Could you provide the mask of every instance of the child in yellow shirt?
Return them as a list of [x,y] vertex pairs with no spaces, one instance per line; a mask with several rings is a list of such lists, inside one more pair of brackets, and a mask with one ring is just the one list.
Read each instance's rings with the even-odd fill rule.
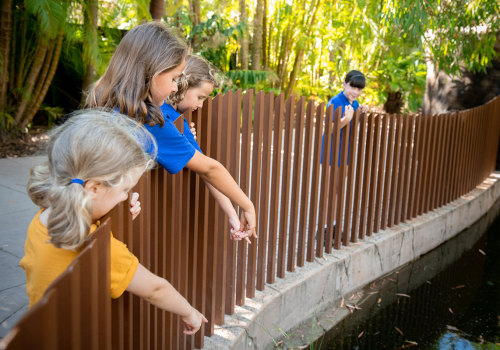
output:
[[[25,254],[20,263],[27,275],[27,292],[31,306],[37,302],[51,283],[61,274],[78,254],[90,233],[94,230],[99,219],[119,203],[128,199],[129,193],[143,174],[153,166],[157,147],[154,139],[142,125],[123,115],[96,110],[85,110],[76,113],[64,124],[53,132],[48,147],[48,162],[32,168],[27,188],[30,197],[41,209],[30,224],[25,245]],[[169,282],[146,269],[123,243],[111,237],[111,297],[117,298],[127,291],[145,299],[157,307],[180,315],[185,324],[184,334],[195,334],[206,318],[186,301]],[[141,209],[137,194],[131,195],[130,212],[134,219]]]

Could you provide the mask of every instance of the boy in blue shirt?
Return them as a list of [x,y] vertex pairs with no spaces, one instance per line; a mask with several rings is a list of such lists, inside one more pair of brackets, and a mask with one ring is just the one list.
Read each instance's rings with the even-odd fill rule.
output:
[[[342,117],[350,116],[359,108],[361,113],[367,112],[367,107],[363,105],[360,105],[357,99],[361,94],[366,84],[366,80],[364,74],[356,70],[351,70],[346,76],[343,84],[343,91],[331,98],[327,104],[327,108],[331,105],[333,105],[335,111],[338,107],[342,107]],[[334,219],[333,226],[333,233],[335,234],[336,223]],[[339,149],[338,165],[340,167],[340,156],[341,150]],[[342,141],[342,129],[340,132],[340,144]],[[325,242],[326,240],[327,226],[325,226]],[[349,125],[349,135],[350,131],[352,121]],[[349,147],[348,149],[348,158],[349,156]],[[323,153],[320,158],[323,159]],[[330,163],[331,165],[331,158]]]

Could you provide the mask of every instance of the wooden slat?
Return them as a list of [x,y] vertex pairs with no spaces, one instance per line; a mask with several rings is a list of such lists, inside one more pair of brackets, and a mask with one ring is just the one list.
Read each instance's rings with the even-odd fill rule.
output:
[[359,235],[359,230],[358,221],[360,213],[361,197],[361,193],[363,173],[366,145],[367,124],[366,120],[367,118],[367,114],[362,114],[359,118],[359,129],[360,127],[358,145],[359,143],[356,166],[356,177],[355,182],[354,201],[353,205],[352,226],[351,242],[357,242]]
[[[346,231],[344,233],[344,216],[346,188],[348,157],[353,150],[349,148],[350,146],[352,136],[351,133],[351,126],[350,121],[343,124],[344,120],[342,120],[343,128],[343,136],[340,141],[340,168],[337,167],[338,173],[336,189],[337,194],[335,222],[336,220],[336,226],[334,234],[334,243],[335,249],[340,249],[340,242],[342,239],[344,246],[349,245],[349,238]],[[327,244],[327,252],[329,252],[331,246]]]
[[284,95],[283,93],[275,98],[274,115],[273,144],[273,157],[271,187],[271,195],[269,226],[269,245],[267,261],[267,283],[275,283],[276,267],[276,250],[278,239],[279,210],[280,204],[280,192],[281,166],[282,155],[281,148],[283,136],[285,101]]
[[384,178],[385,180],[387,169],[386,170],[387,152],[387,147],[388,143],[387,139],[389,123],[389,115],[381,115],[381,128],[380,146],[379,165],[379,169],[377,181],[377,192],[375,202],[375,219],[373,231],[375,233],[379,232],[381,223],[381,218],[383,198]]
[[407,214],[406,219],[410,219],[416,216],[416,203],[418,196],[416,192],[417,184],[418,172],[422,165],[419,162],[421,150],[422,122],[422,115],[415,115],[415,123],[413,137],[413,143],[412,160],[410,180],[410,185],[408,206],[408,210]]
[[[337,108],[333,115],[332,135],[329,139],[331,142],[331,146],[328,146],[331,153],[327,158],[323,157],[322,164],[322,188],[326,188],[323,192],[327,195],[320,194],[320,208],[325,207],[326,212],[324,217],[326,221],[324,224],[325,229],[321,229],[323,226],[321,212],[320,213],[318,229],[327,233],[322,242],[325,242],[325,253],[331,253],[334,230],[335,216],[337,204],[339,200],[338,196],[339,176],[340,171],[339,166],[339,160],[341,132],[347,133],[345,127],[342,131],[342,124],[341,119],[342,117],[341,108]],[[325,124],[331,124],[330,119],[327,115],[325,118]],[[325,148],[322,149],[325,157]],[[326,125],[325,129],[329,129]]]
[[[264,92],[261,91],[256,94],[255,100],[254,117],[253,142],[252,173],[251,180],[251,199],[254,204],[256,213],[259,213],[260,204],[259,199],[260,195],[261,165],[261,161],[262,157],[261,148],[264,120],[263,121],[264,109]],[[257,244],[253,244],[248,247],[247,274],[246,291],[247,297],[251,298],[255,296],[256,270],[257,251],[258,243]],[[260,233],[261,228],[257,226],[256,231]],[[257,218],[257,222],[259,223],[259,218]]]
[[297,248],[297,236],[298,224],[300,216],[299,205],[299,201],[301,182],[301,172],[302,160],[303,134],[305,119],[304,120],[305,110],[305,97],[301,97],[297,102],[295,109],[295,140],[293,154],[293,168],[292,173],[293,175],[291,191],[290,226],[288,243],[287,266],[287,271],[295,272],[295,263]]
[[398,170],[397,187],[397,191],[396,204],[394,210],[394,224],[397,225],[401,222],[401,215],[402,209],[405,203],[403,202],[404,182],[406,175],[406,161],[407,141],[407,137],[409,126],[408,122],[410,118],[401,115],[400,119],[401,127],[401,133],[399,147],[400,152],[399,159]]
[[311,180],[311,197],[309,213],[309,220],[307,244],[307,261],[310,262],[314,261],[315,236],[318,231],[316,222],[317,216],[319,182],[321,154],[321,146],[322,148],[321,136],[323,132],[324,108],[324,102],[316,107],[314,129],[315,127],[314,138],[315,142],[313,148],[314,155],[313,160]]
[[[253,90],[248,90],[243,98],[243,102],[241,138],[241,169],[240,186],[245,193],[249,195],[250,189],[250,168],[251,150],[250,146],[251,142],[253,95]],[[245,299],[246,283],[247,244],[246,241],[243,240],[238,242],[237,253],[237,265],[236,288],[236,305],[243,305]]]
[[396,200],[398,197],[398,186],[400,175],[400,159],[401,149],[402,127],[402,117],[399,113],[396,118],[396,124],[394,146],[394,157],[393,159],[392,170],[391,189],[389,206],[388,219],[388,226],[391,227],[395,224],[395,220],[396,210],[399,204]]
[[[288,233],[290,190],[289,192],[291,178],[289,175],[283,176],[281,186],[281,197],[279,221],[279,234],[277,260],[277,276],[281,278],[285,277],[286,259],[286,252]],[[285,127],[284,132],[283,164],[282,173],[285,174],[290,174],[291,164],[291,146],[293,134],[293,123],[295,103],[295,97],[291,96],[286,101],[285,107],[284,122]]]
[[270,167],[272,138],[274,103],[275,94],[271,92],[265,95],[264,102],[264,110],[262,122],[263,127],[262,150],[262,169],[261,173],[260,202],[259,225],[258,254],[257,268],[256,285],[257,290],[262,291],[265,287],[267,264],[266,266],[268,235],[268,225],[269,219],[268,212],[269,208],[270,176]]
[[387,115],[388,119],[389,137],[388,135],[387,143],[389,148],[388,149],[386,157],[387,161],[386,160],[387,165],[385,170],[384,193],[381,216],[381,229],[384,230],[387,228],[389,220],[389,205],[391,192],[391,188],[393,179],[393,166],[396,128],[397,128],[397,121],[395,115]]
[[[339,128],[340,112],[336,112],[338,119],[332,123],[333,105],[327,108],[325,115],[325,128],[323,140],[323,156],[321,160],[322,164],[321,165],[320,184],[321,192],[319,196],[318,219],[316,238],[316,257],[323,257],[324,234],[324,230],[327,212],[327,202],[328,198],[332,198],[331,193],[327,190],[329,181],[329,174],[332,167],[329,165],[332,158],[333,168],[337,167],[336,166],[335,150],[332,151],[332,143],[338,145],[338,138],[334,141],[332,135],[333,127]],[[328,244],[331,246],[331,237]],[[328,225],[332,225],[331,221]]]
[[346,206],[345,217],[344,221],[345,225],[343,229],[343,233],[346,238],[352,241],[352,220],[353,202],[353,198],[355,179],[355,175],[356,165],[359,160],[355,158],[357,154],[359,145],[358,141],[358,137],[360,117],[360,113],[361,112],[357,111],[354,116],[352,121],[349,141],[349,145],[348,164],[351,164],[348,168],[347,181]]
[[301,202],[300,204],[301,210],[298,239],[297,262],[297,266],[301,267],[304,266],[306,253],[307,229],[308,218],[313,215],[308,210],[310,206],[310,202],[311,170],[311,163],[313,156],[313,144],[314,118],[315,106],[314,101],[310,100],[307,104],[305,120],[304,143],[304,161],[302,169],[302,175]]
[[363,182],[361,196],[361,207],[359,227],[359,238],[363,240],[366,234],[367,224],[367,210],[369,203],[369,189],[371,169],[372,164],[374,133],[374,125],[375,119],[372,114],[368,114],[368,123],[366,136],[367,136],[365,155],[364,162],[363,171],[364,173],[363,178]]
[[402,209],[401,213],[399,217],[399,221],[403,222],[407,219],[408,212],[410,193],[410,184],[412,172],[412,159],[414,156],[413,149],[414,139],[414,135],[415,115],[407,116],[407,120],[408,126],[406,131],[405,142],[405,164],[404,181],[403,188],[402,205]]
[[370,185],[368,205],[367,228],[367,235],[371,236],[374,231],[375,219],[374,219],[376,204],[377,202],[376,197],[376,193],[378,181],[378,176],[382,176],[379,167],[380,149],[381,125],[382,123],[380,115],[373,115],[375,126],[374,132],[373,151],[371,170],[370,179]]

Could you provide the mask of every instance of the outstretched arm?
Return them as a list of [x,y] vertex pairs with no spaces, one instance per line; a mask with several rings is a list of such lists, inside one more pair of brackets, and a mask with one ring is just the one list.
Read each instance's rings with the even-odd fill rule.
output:
[[206,318],[198,311],[192,307],[182,295],[166,280],[154,274],[144,267],[143,265],[139,264],[132,280],[126,290],[146,300],[157,307],[170,312],[180,315],[185,325],[184,334],[193,334],[197,332],[201,326],[202,322],[208,322]]
[[243,238],[250,244],[251,242],[247,235],[243,232],[247,229],[241,224],[233,205],[228,197],[227,197],[215,188],[209,183],[205,181],[207,187],[214,198],[219,204],[222,209],[228,217],[229,222],[231,226],[231,232],[230,239],[240,240]]
[[198,173],[203,180],[208,183],[242,208],[243,212],[241,218],[241,223],[246,231],[248,229],[248,234],[257,237],[255,232],[256,222],[256,218],[254,205],[246,195],[236,183],[225,167],[219,162],[196,151],[194,155],[186,165],[186,167]]

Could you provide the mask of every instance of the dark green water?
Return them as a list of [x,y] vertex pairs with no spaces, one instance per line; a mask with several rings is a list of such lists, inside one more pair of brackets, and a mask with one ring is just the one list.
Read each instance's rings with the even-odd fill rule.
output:
[[361,309],[353,312],[315,344],[311,344],[310,349],[457,349],[500,349],[500,218],[497,218],[487,232],[478,239],[480,227],[473,227],[409,265],[392,274],[377,281],[365,289],[365,300],[358,305]]

